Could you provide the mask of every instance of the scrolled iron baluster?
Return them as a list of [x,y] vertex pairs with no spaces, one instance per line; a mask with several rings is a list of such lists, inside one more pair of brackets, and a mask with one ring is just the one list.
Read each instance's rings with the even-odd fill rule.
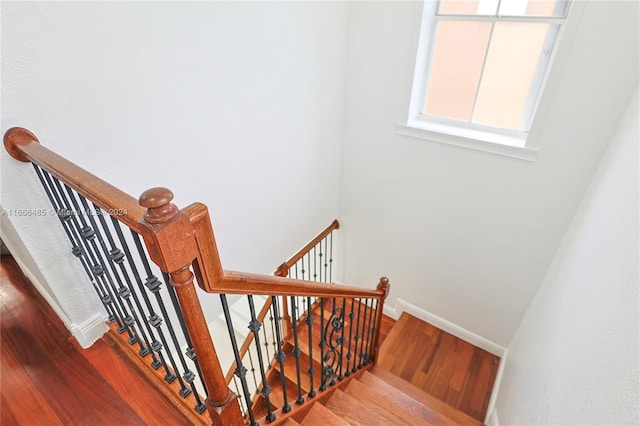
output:
[[[327,380],[329,385],[335,385],[335,373],[341,369],[342,359],[342,353],[341,348],[343,340],[344,318],[344,308],[337,307],[333,312],[326,325],[323,329],[323,341],[326,351],[322,357],[323,363],[323,383],[326,388]],[[321,299],[321,305],[323,305],[324,299]]]

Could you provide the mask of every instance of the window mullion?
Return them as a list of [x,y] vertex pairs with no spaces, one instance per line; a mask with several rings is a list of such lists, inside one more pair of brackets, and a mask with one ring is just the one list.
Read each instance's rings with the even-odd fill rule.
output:
[[493,22],[490,33],[488,43],[486,48],[484,57],[481,71],[477,86],[473,104],[471,111],[471,116],[469,120],[470,123],[473,123],[473,118],[474,118],[477,101],[484,74],[488,55],[492,42],[493,34],[496,22]]

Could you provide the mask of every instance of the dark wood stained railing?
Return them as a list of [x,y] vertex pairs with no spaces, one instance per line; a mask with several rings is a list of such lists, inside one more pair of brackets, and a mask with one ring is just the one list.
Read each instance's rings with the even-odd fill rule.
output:
[[[121,224],[143,239],[145,251],[170,285],[171,304],[176,308],[180,324],[168,332],[175,343],[174,333],[183,330],[188,344],[187,354],[194,361],[205,388],[207,409],[212,425],[231,426],[284,420],[291,409],[286,390],[285,359],[291,354],[296,360],[298,397],[295,405],[302,405],[300,369],[301,346],[308,345],[310,391],[306,398],[316,398],[315,385],[321,391],[348,376],[342,371],[356,371],[374,363],[377,352],[382,309],[389,290],[388,280],[383,277],[375,290],[283,277],[291,267],[305,256],[304,249],[278,268],[277,277],[224,270],[220,262],[212,226],[206,205],[195,203],[181,210],[171,203],[173,195],[167,188],[153,188],[144,192],[137,200],[44,147],[32,133],[23,128],[11,128],[4,135],[5,148],[14,159],[34,163],[34,168],[64,186],[72,199],[77,196],[86,208],[90,203],[103,214],[109,215],[114,225]],[[228,376],[223,373],[195,288],[196,284],[207,292],[220,294],[223,306],[227,304],[226,295],[246,295],[252,308],[250,327],[255,338],[267,327],[266,316],[270,312],[275,357],[266,361],[267,369],[280,370],[281,392],[273,394],[269,403],[270,385],[263,370],[260,386],[267,403],[264,418],[253,413],[251,397],[246,394],[246,378],[240,355],[251,344],[246,341],[239,348],[232,335],[236,359],[235,376],[242,382],[246,406],[241,408],[242,401],[228,386]],[[115,241],[110,247],[103,244],[104,257],[112,268],[100,268],[93,262],[89,279],[104,279],[103,274],[113,273],[118,278],[116,265],[123,261]],[[130,288],[121,283],[110,298],[102,293],[104,306],[111,317],[116,306],[127,307]],[[123,312],[122,332],[140,330],[149,325]],[[158,284],[148,266],[146,287],[160,300]],[[253,295],[265,295],[271,306],[265,305],[257,316],[253,307]],[[92,221],[82,227],[86,245],[100,226]],[[163,354],[170,358],[166,342],[156,343],[148,345],[159,356]],[[316,372],[314,366],[318,351],[313,349],[314,344],[320,347],[320,382],[313,383]],[[301,315],[296,309],[296,296],[307,300],[306,309]],[[185,365],[184,380],[192,385],[193,375]],[[305,247],[307,253],[323,239],[319,236]],[[152,314],[148,320],[158,330],[161,322]],[[230,315],[225,309],[229,331],[233,335]],[[62,205],[49,194],[52,202],[62,212]],[[339,226],[336,220],[327,230],[331,232]],[[344,350],[348,326],[348,353]],[[69,232],[69,238],[76,245],[76,238]],[[180,368],[173,361],[170,371]],[[295,327],[296,331],[295,342],[290,340]],[[150,314],[140,307],[139,314]],[[319,329],[314,331],[318,324],[314,319],[319,316]],[[80,253],[82,247],[74,246],[74,250]],[[65,227],[65,217],[60,217]]]

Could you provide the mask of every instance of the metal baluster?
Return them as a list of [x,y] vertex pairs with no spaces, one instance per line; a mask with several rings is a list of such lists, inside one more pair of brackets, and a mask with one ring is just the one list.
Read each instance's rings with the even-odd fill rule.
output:
[[275,332],[274,319],[275,315],[274,314],[274,308],[273,303],[272,303],[269,309],[269,320],[270,320],[272,335],[271,333],[272,342],[274,353],[274,357],[276,356],[277,352],[277,350],[275,338],[276,334]]
[[[117,278],[118,274],[113,263],[119,266],[121,275],[126,283],[125,287],[119,279],[118,280],[120,287],[119,292],[121,297],[125,298],[128,304],[132,315],[135,322],[138,326],[138,333],[142,336],[142,340],[137,341],[140,345],[139,355],[143,357],[151,353],[149,340],[144,330],[139,314],[144,318],[144,313],[137,295],[134,290],[125,264],[126,256],[124,252],[117,247],[111,232],[104,217],[105,212],[93,203],[94,210],[101,213],[97,215],[103,231],[106,237],[110,247],[109,254],[114,270],[114,274]],[[131,301],[132,295],[137,309],[137,313]]]
[[[322,272],[322,262],[323,258],[322,245],[322,240],[318,243],[319,249],[318,259],[319,261],[319,282],[325,282],[323,281]],[[325,281],[326,279],[326,273],[325,275]]]
[[[371,299],[366,299],[365,302],[366,309],[368,309],[368,321],[366,325],[366,333],[367,344],[363,350],[362,359],[363,365],[368,365],[367,356],[367,349],[370,344],[371,319],[372,315],[372,307],[373,303],[371,300],[371,306],[369,306],[369,300]],[[365,336],[365,333],[363,333],[363,340]]]
[[321,383],[319,389],[323,392],[326,388],[326,379],[324,361],[325,363],[324,356],[324,349],[326,345],[325,336],[324,310],[324,302],[325,302],[324,298],[320,298],[320,327],[321,333],[319,347],[320,347],[321,363]]
[[[262,393],[265,398],[265,403],[267,410],[267,414],[266,418],[269,422],[275,420],[275,415],[272,411],[269,396],[271,389],[268,385],[264,365],[264,361],[261,353],[258,349],[258,359],[262,381],[263,386]],[[249,304],[251,319],[249,326],[249,330],[254,334],[254,339],[256,348],[260,348],[260,340],[259,331],[263,324],[257,319],[252,295],[247,296]],[[232,328],[230,328],[230,333],[232,333]],[[246,383],[246,382],[243,378],[243,382]],[[236,340],[233,337],[232,340]],[[237,347],[237,344],[233,344]],[[229,320],[230,322],[230,315]]]
[[325,274],[325,282],[331,282],[331,279],[327,280],[327,270],[328,266],[326,252],[327,254],[327,248],[328,238],[326,237],[323,239],[325,247],[324,253],[325,251],[325,260],[324,264]]
[[347,299],[343,298],[342,309],[342,314],[341,312],[342,320],[342,325],[340,341],[341,348],[340,349],[340,355],[339,374],[338,378],[341,382],[344,378],[343,371],[343,363],[344,357],[343,359],[344,349],[344,321],[346,309],[346,300]]
[[305,279],[305,275],[304,256],[302,256],[301,259],[301,272],[302,278],[300,279],[304,280]]
[[299,345],[298,328],[297,305],[296,307],[297,299],[294,295],[290,297],[292,308],[292,325],[294,341],[294,348],[292,353],[295,358],[296,366],[297,389],[298,395],[296,402],[298,404],[304,404],[304,398],[302,394],[301,382],[301,378],[300,359],[301,351]]
[[313,281],[318,281],[317,278],[317,261],[316,263],[317,257],[316,246],[314,246],[313,251]]
[[[312,327],[314,320],[311,310],[308,310],[306,321],[308,329],[309,355],[309,367],[308,372],[310,379],[310,390],[308,394],[309,397],[312,398],[317,394],[314,388],[314,379],[315,369],[313,365],[313,342],[312,333],[313,329]],[[310,297],[307,297],[307,306],[311,305]]]
[[[76,194],[84,209],[86,215],[98,241],[101,251],[99,250],[94,241],[94,248],[109,281],[121,301],[123,310],[126,316],[122,319],[131,332],[132,336],[129,340],[130,344],[138,343],[140,351],[148,350],[139,337],[135,326],[136,324],[135,318],[131,313],[135,314],[134,308],[130,298],[130,291],[124,286],[117,269],[116,265],[116,261],[121,263],[124,259],[120,250],[114,253],[110,252],[104,241],[100,228],[95,220],[95,216],[99,216],[103,223],[105,223],[100,209],[96,208],[92,210],[89,206],[87,201],[81,194]],[[106,267],[107,262],[112,273],[110,274]],[[70,197],[72,192],[71,188],[67,187]],[[115,279],[115,284],[112,280]],[[138,320],[137,324],[140,324]]]
[[[277,343],[277,351],[276,360],[278,361],[280,368],[280,375],[282,388],[283,398],[283,404],[282,411],[285,413],[291,411],[291,407],[288,401],[288,397],[286,387],[286,379],[284,367],[284,361],[286,356],[282,349],[282,339],[281,326],[280,328],[281,321],[278,319],[276,322],[275,330]],[[277,296],[272,296],[272,305],[276,318],[279,318],[279,308]]]
[[249,348],[248,347],[247,352],[250,363],[251,368],[250,371],[251,371],[256,391],[256,396],[259,392],[259,386],[257,382],[256,374],[256,370],[254,365],[253,358],[251,354],[251,349]]
[[377,310],[378,303],[377,299],[372,299],[371,303],[372,305],[372,312],[371,316],[373,317],[370,322],[369,334],[366,355],[366,363],[368,364],[373,361],[372,355],[373,347],[373,341],[375,337],[376,331],[375,324],[376,326],[376,321],[378,313],[378,308]]
[[[187,389],[186,387],[179,392],[181,396],[186,397],[189,393],[193,392],[196,402],[195,411],[203,410],[201,412],[207,409],[199,397],[194,381],[196,376],[189,368],[182,352],[173,326],[168,323],[171,337],[178,355],[178,357],[183,368],[183,375],[182,377],[186,383],[188,383],[191,389]],[[170,282],[170,277],[167,273],[162,272],[163,278],[173,306],[184,337],[188,347],[185,352],[186,354],[191,347],[191,342],[177,297],[175,289]],[[192,359],[194,362],[198,368],[197,359]]]
[[347,377],[351,375],[350,365],[350,361],[352,357],[351,349],[352,339],[353,322],[354,316],[354,303],[355,299],[353,297],[350,301],[350,312],[348,316],[349,320],[349,333],[348,348],[348,352],[346,356],[347,362],[346,370],[345,374]]
[[[230,313],[225,293],[220,295],[227,327],[234,354],[236,364],[236,368],[234,373],[241,381],[243,392],[247,407],[247,411],[250,419],[250,425],[254,426],[258,426],[251,405],[251,398],[246,379],[246,368],[244,367],[240,356]],[[254,312],[252,312],[252,320],[249,327],[254,333],[254,338],[259,339],[257,332],[260,326],[260,323],[254,324],[253,318],[255,317]],[[267,398],[267,407],[270,412],[269,404]],[[263,375],[263,379],[265,379],[264,374]],[[253,296],[247,296],[250,298]]]
[[149,335],[151,340],[150,343],[152,361],[151,366],[157,370],[160,366],[164,366],[165,371],[168,372],[167,366],[160,353],[161,361],[156,356],[156,352],[154,348],[161,344],[157,340],[152,328],[147,319],[153,314],[153,309],[149,299],[144,289],[142,281],[134,260],[130,251],[129,246],[125,239],[119,222],[112,217],[111,219],[117,235],[123,249],[131,271],[138,286],[139,291],[134,293],[141,295],[144,301],[150,316],[146,316],[144,310],[141,305],[139,308],[140,312],[144,320],[143,322]]
[[[168,348],[167,342],[161,327],[163,321],[150,306],[150,315],[148,319],[150,325],[154,327],[160,338],[161,342],[155,341],[152,345],[152,349],[159,355],[166,374],[164,380],[171,384],[178,377],[174,372],[170,371],[162,353],[162,348],[164,347],[168,359],[174,371],[177,371],[176,365],[172,355]],[[144,285],[148,290],[155,295],[158,304],[162,303],[159,293],[161,285],[159,280],[152,272],[150,265],[138,234],[131,230],[131,233],[147,276]]]
[[355,358],[354,359],[354,363],[352,368],[352,372],[355,373],[356,372],[358,368],[357,363],[358,365],[358,358],[359,354],[358,349],[358,345],[360,338],[359,330],[360,330],[361,305],[361,300],[359,297],[358,302],[358,306],[356,326],[356,333],[354,338],[355,342],[354,351]]
[[61,223],[64,230],[72,245],[72,252],[76,258],[78,258],[84,269],[90,281],[101,301],[107,313],[109,322],[115,322],[117,318],[111,304],[110,296],[101,288],[95,280],[93,275],[84,249],[82,245],[83,241],[76,231],[71,220],[73,215],[68,209],[64,208],[56,196],[55,200],[51,189],[47,184],[39,167],[34,162],[32,164],[47,196],[56,212],[56,214]]
[[[103,261],[102,257],[95,241],[96,236],[96,232],[93,228],[89,226],[85,219],[85,213],[80,208],[72,190],[66,184],[67,195],[63,189],[61,184],[56,178],[53,182],[57,188],[58,194],[68,207],[75,212],[74,219],[77,226],[75,218],[79,219],[81,227],[79,232],[83,239],[86,252],[89,256],[91,263],[91,269],[97,281],[101,283],[103,288],[109,295],[112,301],[112,305],[119,320],[118,332],[121,333],[127,332],[131,344],[135,343],[137,338],[130,328],[128,318],[130,318],[120,298],[116,297],[117,291],[113,282]],[[74,206],[71,208],[69,202]]]
[[330,263],[329,272],[329,281],[330,283],[333,282],[332,277],[333,254],[333,231],[329,234],[330,242],[330,254],[329,265]]
[[241,393],[237,382],[237,378],[234,374],[234,376],[232,376],[234,384],[236,390],[236,394],[239,401],[239,403],[243,417],[245,420],[247,417],[247,410],[245,409],[245,405],[242,398],[239,396]]

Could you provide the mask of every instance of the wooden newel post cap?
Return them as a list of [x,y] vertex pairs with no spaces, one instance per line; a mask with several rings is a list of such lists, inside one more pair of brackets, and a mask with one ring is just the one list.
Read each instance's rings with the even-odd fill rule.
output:
[[139,198],[139,204],[147,209],[144,215],[144,219],[149,223],[154,224],[166,222],[170,220],[178,214],[178,208],[170,202],[173,200],[173,194],[169,189],[161,187],[155,187],[144,192]]
[[380,280],[379,284],[377,285],[377,289],[379,290],[383,290],[384,292],[384,298],[386,299],[389,293],[390,286],[389,279],[386,277],[381,277]]
[[26,129],[19,127],[14,127],[7,130],[4,135],[3,140],[6,151],[15,159],[22,162],[30,162],[29,158],[18,148],[18,145],[26,145],[32,142],[40,143],[38,139],[33,133]]

